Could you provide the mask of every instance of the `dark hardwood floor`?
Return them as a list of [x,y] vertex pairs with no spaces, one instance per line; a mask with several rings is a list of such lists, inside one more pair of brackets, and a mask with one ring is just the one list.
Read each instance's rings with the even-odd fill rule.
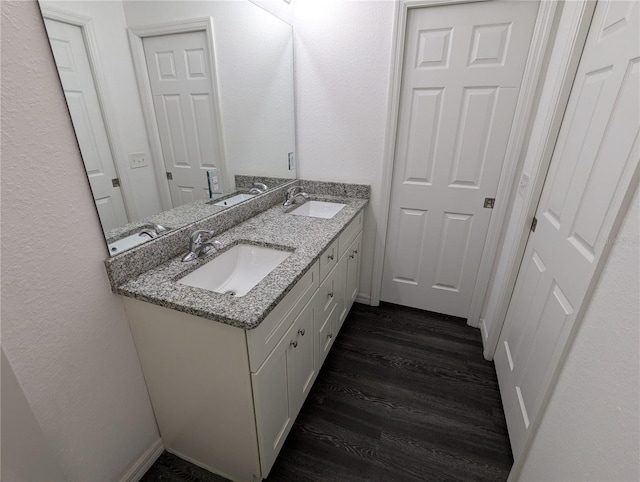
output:
[[[434,481],[443,480],[494,481],[506,480],[512,461],[506,426],[493,364],[484,360],[479,331],[468,327],[462,319],[389,304],[375,308],[355,303],[307,399],[269,476],[268,481]],[[224,480],[165,452],[144,477],[142,481],[220,481]]]

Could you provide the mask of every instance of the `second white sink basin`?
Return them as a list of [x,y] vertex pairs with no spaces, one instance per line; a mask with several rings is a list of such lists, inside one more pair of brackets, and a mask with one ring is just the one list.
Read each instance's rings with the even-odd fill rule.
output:
[[244,244],[238,244],[228,250],[178,281],[178,283],[238,297],[243,296],[247,293],[292,253],[271,248]]
[[218,202],[214,203],[214,205],[219,206],[226,206],[228,207],[233,206],[256,196],[253,194],[247,194],[241,193],[243,194],[238,194]]
[[342,209],[346,206],[345,204],[310,200],[306,202],[294,210],[290,212],[290,214],[297,215],[315,217],[328,219],[332,218]]

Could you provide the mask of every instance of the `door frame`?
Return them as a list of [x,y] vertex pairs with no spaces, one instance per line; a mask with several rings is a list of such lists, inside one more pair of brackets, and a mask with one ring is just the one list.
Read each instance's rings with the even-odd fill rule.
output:
[[[483,319],[480,325],[483,337],[484,357],[488,360],[492,360],[496,350],[518,274],[530,233],[531,223],[535,215],[569,98],[596,5],[593,0],[577,0],[572,3],[571,30],[567,32],[566,39],[562,45],[556,45],[560,52],[562,69],[557,72],[552,80],[553,86],[549,97],[535,116],[544,118],[544,127],[535,138],[530,139],[530,145],[536,144],[537,148],[530,155],[534,157],[530,179],[530,184],[520,211],[516,216],[515,237],[509,246],[502,246],[508,256],[504,281],[495,288],[499,290],[498,300],[488,332]],[[523,152],[523,161],[528,154]]]
[[[557,0],[546,1],[541,0],[539,8],[516,107],[512,129],[509,138],[496,195],[496,203],[491,218],[473,294],[467,323],[474,327],[478,326],[499,243],[508,212],[510,195],[515,178],[521,164],[519,160],[521,150],[526,143],[530,128],[530,116],[537,98],[538,84],[546,59],[546,52],[559,4]],[[447,5],[458,5],[493,0],[402,0],[396,4],[392,52],[391,79],[389,86],[387,109],[388,113],[385,140],[385,154],[383,159],[381,189],[380,214],[374,251],[374,261],[372,277],[371,305],[378,306],[381,298],[383,272],[386,244],[386,235],[389,219],[393,171],[395,163],[397,133],[407,19],[409,10]]]
[[214,53],[213,18],[209,16],[171,22],[131,27],[127,29],[135,74],[153,162],[160,193],[161,203],[164,210],[168,210],[173,208],[168,184],[166,176],[166,168],[162,151],[159,132],[144,50],[143,41],[145,37],[204,31],[206,36],[208,49],[208,58],[211,68],[213,94],[212,98],[214,114],[219,120],[215,134],[219,140],[220,169],[225,174],[220,177],[220,184],[223,191],[228,187],[229,172],[227,168],[221,120],[218,79]]
[[126,168],[119,168],[126,165],[124,154],[116,148],[121,145],[116,127],[117,123],[110,121],[114,118],[108,106],[112,105],[105,82],[100,60],[98,45],[95,34],[92,18],[74,13],[55,7],[47,5],[43,2],[39,4],[43,19],[53,20],[80,28],[100,109],[116,175],[121,182],[121,194],[123,198],[125,212],[129,221],[138,218],[134,193],[134,184]]

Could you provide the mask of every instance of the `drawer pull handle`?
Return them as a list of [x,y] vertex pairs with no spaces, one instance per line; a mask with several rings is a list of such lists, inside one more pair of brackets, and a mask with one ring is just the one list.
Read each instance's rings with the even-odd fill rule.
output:
[[358,249],[354,250],[354,254],[358,254],[358,250],[356,250]]
[[334,294],[335,293],[331,292],[329,294],[328,292],[328,297],[331,298],[333,298]]
[[290,346],[294,346],[292,347],[295,348],[299,345],[298,344],[297,340],[295,340],[290,342]]
[[331,261],[334,259],[334,255],[332,254],[330,255],[328,255],[327,258],[330,262]]
[[355,259],[355,253],[353,253],[348,256],[353,259],[354,257]]
[[298,334],[300,334],[302,336],[306,335],[305,334],[305,329],[300,329],[299,331],[298,329]]
[[330,340],[333,336],[333,334],[331,333],[330,334],[329,332],[328,337]]

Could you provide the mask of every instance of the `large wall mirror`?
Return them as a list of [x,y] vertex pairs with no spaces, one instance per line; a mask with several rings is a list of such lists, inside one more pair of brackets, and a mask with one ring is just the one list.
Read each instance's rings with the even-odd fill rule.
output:
[[112,255],[166,232],[205,217],[295,178],[295,155],[292,27],[248,0],[167,1],[93,0],[40,0],[41,10],[105,238]]

